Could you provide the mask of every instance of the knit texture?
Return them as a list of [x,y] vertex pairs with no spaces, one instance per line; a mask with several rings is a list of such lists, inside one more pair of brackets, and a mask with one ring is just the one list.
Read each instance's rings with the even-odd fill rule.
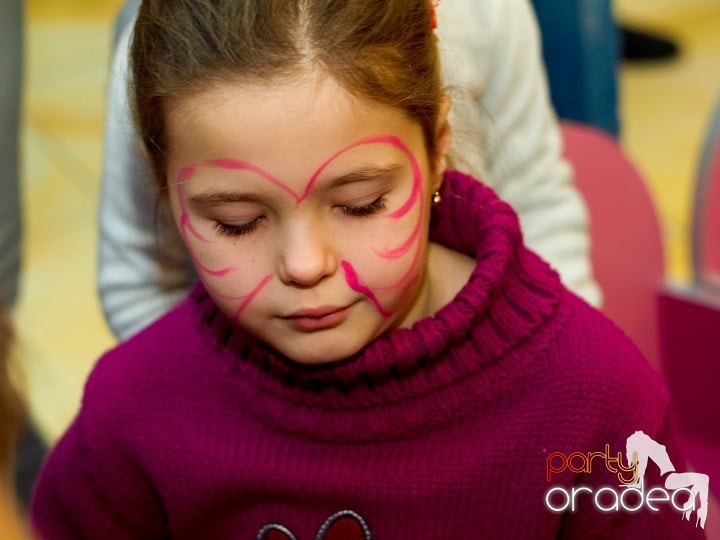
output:
[[[447,173],[441,202],[432,215],[432,240],[475,257],[478,263],[468,282],[451,303],[411,328],[390,330],[348,360],[319,366],[298,365],[233,325],[198,283],[185,301],[158,322],[101,358],[87,383],[81,411],[48,460],[36,493],[31,519],[43,539],[113,538],[298,538],[453,539],[458,538],[693,538],[702,534],[676,512],[600,513],[583,497],[575,513],[557,514],[546,509],[543,496],[550,485],[618,485],[617,477],[598,465],[589,474],[566,471],[546,480],[546,461],[549,453],[602,451],[608,443],[614,453],[624,452],[626,437],[640,429],[667,447],[674,463],[680,463],[667,419],[667,396],[661,381],[630,342],[611,322],[561,286],[556,272],[523,245],[515,213],[489,189],[457,172]],[[653,465],[645,476],[647,485],[663,485]]]

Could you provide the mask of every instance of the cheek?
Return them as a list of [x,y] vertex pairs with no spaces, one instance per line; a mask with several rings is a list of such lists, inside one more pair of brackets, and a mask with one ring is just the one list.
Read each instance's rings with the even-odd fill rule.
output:
[[219,240],[205,245],[194,255],[195,264],[199,274],[208,292],[222,309],[237,322],[250,304],[256,297],[274,279],[274,273],[271,267],[263,258],[263,253],[256,256],[248,256],[254,251],[248,244],[253,242],[233,242],[229,240]]
[[344,235],[344,247],[339,251],[340,259],[350,262],[356,269],[361,277],[369,286],[376,287],[386,286],[388,281],[398,278],[412,267],[422,244],[422,221],[415,218],[392,222],[381,219],[371,227],[367,227],[362,230]]
[[389,213],[374,221],[371,226],[359,228],[364,233],[364,238],[348,238],[346,245],[355,247],[352,251],[348,250],[347,257],[341,260],[341,266],[347,283],[350,288],[364,295],[372,302],[383,317],[390,317],[404,306],[412,295],[413,287],[419,280],[422,274],[422,263],[427,246],[428,224],[429,218],[425,210],[427,198],[423,188],[423,175],[415,159],[410,156],[413,167],[413,181],[407,193],[399,199]]
[[241,322],[241,317],[245,314],[248,307],[257,305],[256,297],[261,294],[274,279],[274,275],[270,273],[264,275],[252,273],[240,273],[233,275],[229,275],[211,283],[206,279],[202,279],[208,292],[223,311],[237,323]]
[[180,192],[172,203],[175,220],[198,273],[208,292],[222,309],[237,322],[248,306],[255,298],[272,280],[273,276],[267,259],[268,255],[252,238],[236,239],[219,235],[210,222],[192,217],[186,210]]
[[252,246],[253,237],[233,237],[220,234],[217,229],[215,222],[209,219],[200,217],[189,212],[184,189],[184,185],[192,175],[194,168],[188,167],[180,171],[178,182],[170,194],[170,200],[173,217],[187,249],[196,267],[201,278],[214,277],[223,277],[241,270],[247,271],[249,266],[254,266],[257,257],[247,257],[248,253],[263,255],[256,247]]
[[226,241],[219,238],[210,220],[204,220],[191,216],[188,211],[181,185],[179,185],[176,193],[172,194],[171,204],[174,218],[187,250],[197,269],[199,275],[203,280],[208,277],[223,277],[237,269],[232,256],[234,249],[226,249]]
[[341,265],[345,280],[350,288],[368,297],[384,317],[390,316],[402,307],[422,274],[422,262],[427,245],[427,220],[425,216],[423,197],[421,193],[413,203],[405,207],[406,211],[401,215],[390,214],[375,221],[371,227],[366,227],[352,235],[347,235],[345,245],[353,247],[344,249],[341,258]]
[[[237,243],[218,241],[213,245],[209,245],[202,251],[210,254],[206,257],[197,254],[195,264],[201,279],[210,295],[223,311],[238,324],[249,306],[258,304],[256,299],[274,279],[275,275],[270,266],[254,257],[248,255],[248,246]],[[201,270],[200,264],[204,266],[206,261],[215,262],[217,270],[206,269]]]

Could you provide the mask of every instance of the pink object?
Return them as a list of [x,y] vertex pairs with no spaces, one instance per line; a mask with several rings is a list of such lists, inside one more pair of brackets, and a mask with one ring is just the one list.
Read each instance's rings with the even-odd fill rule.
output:
[[370,299],[382,317],[387,318],[392,314],[383,308],[376,296],[368,287],[361,282],[353,266],[347,261],[342,261],[341,265],[346,277],[346,280],[350,288],[364,295]]
[[591,257],[595,276],[603,291],[604,298],[602,310],[629,335],[651,363],[659,369],[658,329],[655,315],[658,290],[664,275],[663,247],[659,222],[643,178],[613,138],[597,129],[575,123],[563,123],[562,130],[565,141],[565,156],[574,166],[577,186],[584,196],[590,213]]

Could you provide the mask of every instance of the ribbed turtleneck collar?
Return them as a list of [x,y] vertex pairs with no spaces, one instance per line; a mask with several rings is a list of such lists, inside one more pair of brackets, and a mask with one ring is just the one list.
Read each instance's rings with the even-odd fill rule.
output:
[[[257,415],[288,431],[301,432],[313,437],[368,439],[402,436],[429,424],[422,411],[428,406],[438,420],[458,402],[458,395],[447,394],[455,383],[474,375],[482,379],[487,367],[497,362],[512,348],[531,337],[555,311],[562,289],[558,276],[547,264],[525,248],[515,213],[488,188],[459,172],[446,173],[442,191],[442,203],[434,208],[431,224],[431,240],[476,258],[476,266],[469,280],[452,301],[432,316],[418,321],[411,328],[389,330],[355,355],[343,361],[317,366],[306,366],[289,360],[273,349],[239,329],[216,307],[199,282],[189,295],[204,337],[220,354],[225,371],[237,378],[238,384],[247,395],[248,406]],[[491,377],[501,377],[515,371],[498,365]]]

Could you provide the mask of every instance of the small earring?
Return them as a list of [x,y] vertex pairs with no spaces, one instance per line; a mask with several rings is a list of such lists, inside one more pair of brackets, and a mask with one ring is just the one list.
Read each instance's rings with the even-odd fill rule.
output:
[[439,191],[435,191],[432,196],[432,203],[433,205],[437,205],[442,201],[442,197]]

